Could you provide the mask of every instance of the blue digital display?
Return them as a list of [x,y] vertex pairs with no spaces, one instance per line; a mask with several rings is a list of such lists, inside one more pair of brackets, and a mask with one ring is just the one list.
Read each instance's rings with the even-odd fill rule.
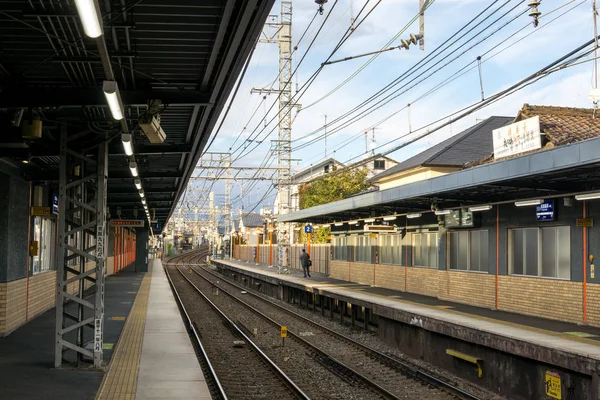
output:
[[554,200],[545,200],[544,202],[536,206],[536,221],[554,221],[555,217]]
[[58,214],[59,212],[59,198],[58,194],[53,194],[52,201],[52,211],[54,214]]

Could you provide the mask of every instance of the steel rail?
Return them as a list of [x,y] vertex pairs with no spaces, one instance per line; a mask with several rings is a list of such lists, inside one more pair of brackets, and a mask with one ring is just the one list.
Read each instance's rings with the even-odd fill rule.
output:
[[244,340],[275,373],[288,388],[300,399],[311,400],[291,379],[260,349],[229,317],[226,316],[216,305],[182,272],[178,266],[175,266],[177,270],[182,276],[209,304],[237,334],[239,334]]
[[[406,374],[426,383],[444,390],[462,400],[481,400],[480,398],[459,388],[452,384],[441,379],[405,362],[389,356],[379,351],[368,346],[309,319],[276,303],[269,299],[254,293],[253,289],[239,285],[226,277],[211,270],[203,268],[203,270],[220,279],[224,280],[228,283],[240,289],[244,290],[250,295],[260,299],[281,310],[307,323],[355,346],[372,355],[383,363],[389,365],[396,367]],[[210,282],[207,278],[203,277],[199,272],[192,268],[197,275]],[[221,291],[225,291],[221,287]]]

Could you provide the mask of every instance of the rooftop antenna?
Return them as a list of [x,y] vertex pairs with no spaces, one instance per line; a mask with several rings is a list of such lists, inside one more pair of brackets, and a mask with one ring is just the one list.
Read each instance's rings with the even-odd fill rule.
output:
[[325,154],[325,159],[326,159],[328,154],[327,153],[327,115],[324,115],[324,121],[325,119],[324,126],[324,132],[325,130],[324,136]]

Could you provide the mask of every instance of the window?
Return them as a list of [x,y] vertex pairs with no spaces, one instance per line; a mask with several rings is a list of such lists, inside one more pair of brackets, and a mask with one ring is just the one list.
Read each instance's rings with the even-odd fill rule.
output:
[[33,240],[38,242],[38,254],[32,257],[32,262],[33,274],[48,271],[54,267],[54,262],[56,247],[56,224],[54,220],[49,218],[35,217],[34,221]]
[[488,255],[488,230],[477,230],[475,231],[457,231],[449,233],[448,257],[449,261],[449,268],[454,270],[477,271],[484,272],[488,271],[489,262]]
[[334,247],[333,252],[333,259],[336,260],[348,261],[348,238],[344,236],[338,236],[333,238],[333,243]]
[[374,163],[374,169],[379,170],[384,170],[385,168],[385,160],[375,160]]
[[354,257],[351,261],[357,262],[372,263],[372,256],[371,258],[372,250],[371,238],[369,236],[361,235],[351,236],[351,241],[353,248],[353,253]]
[[328,173],[330,168],[330,167],[329,165],[325,165],[324,168],[324,173]]
[[509,270],[511,274],[520,275],[570,279],[570,226],[558,226],[552,227],[513,229],[509,231]]
[[404,250],[404,244],[401,235],[393,234],[388,235],[379,235],[378,239],[379,253],[379,263],[384,264],[401,265],[405,265]]
[[438,233],[416,233],[412,235],[413,259],[413,266],[437,268]]

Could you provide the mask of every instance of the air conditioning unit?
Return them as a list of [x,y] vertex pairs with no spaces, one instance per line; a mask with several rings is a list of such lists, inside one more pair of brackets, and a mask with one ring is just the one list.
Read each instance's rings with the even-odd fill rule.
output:
[[393,232],[397,231],[395,226],[383,225],[365,225],[364,227],[364,231],[367,232]]
[[141,117],[138,122],[141,128],[144,133],[148,138],[151,143],[163,143],[166,137],[166,135],[160,125],[160,116],[157,114],[154,115]]

